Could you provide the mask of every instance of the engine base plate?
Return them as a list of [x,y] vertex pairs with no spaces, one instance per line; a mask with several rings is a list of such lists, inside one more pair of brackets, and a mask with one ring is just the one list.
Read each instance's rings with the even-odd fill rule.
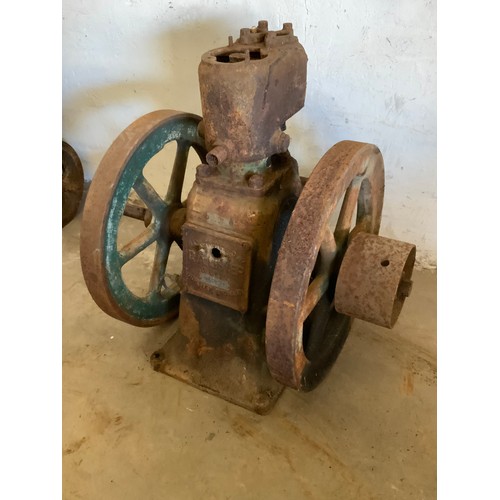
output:
[[178,330],[171,339],[160,349],[154,352],[151,357],[151,363],[154,370],[173,377],[206,392],[219,397],[225,400],[262,415],[268,413],[274,406],[285,387],[273,379],[268,369],[263,346],[253,344],[252,337],[248,336],[247,343],[252,346],[241,353],[241,335],[237,345],[229,343],[216,347],[208,347],[200,337],[187,338]]

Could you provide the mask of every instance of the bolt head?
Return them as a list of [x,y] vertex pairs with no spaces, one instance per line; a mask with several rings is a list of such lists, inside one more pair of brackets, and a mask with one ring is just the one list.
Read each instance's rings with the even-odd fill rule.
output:
[[264,183],[264,179],[263,175],[259,174],[253,174],[248,180],[248,186],[254,189],[259,189],[263,187]]

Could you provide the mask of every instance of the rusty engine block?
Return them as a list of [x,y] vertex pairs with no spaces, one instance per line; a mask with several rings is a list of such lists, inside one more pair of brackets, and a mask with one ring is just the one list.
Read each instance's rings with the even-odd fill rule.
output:
[[[103,311],[118,319],[137,326],[153,326],[179,315],[179,330],[164,347],[151,355],[152,368],[261,414],[270,410],[285,386],[304,391],[312,390],[325,376],[343,346],[354,317],[392,328],[411,289],[411,280],[416,246],[378,236],[384,193],[384,171],[382,155],[375,145],[349,141],[340,142],[327,151],[308,179],[300,177],[297,163],[288,151],[290,138],[286,133],[286,121],[305,105],[307,56],[288,22],[278,31],[269,31],[267,21],[259,21],[257,28],[241,30],[239,39],[202,55],[199,76],[203,117],[169,110],[152,112],[136,120],[116,139],[100,163],[87,197],[81,231],[81,265],[90,294]],[[149,291],[141,298],[129,290],[122,276],[122,267],[150,245],[157,245],[152,268],[143,270],[150,276]],[[169,143],[176,142],[177,149],[167,194],[158,194],[143,174],[145,164]],[[124,215],[144,219],[146,227],[136,238],[119,248],[117,237],[118,227]],[[175,243],[182,248],[183,262],[179,289],[166,271],[170,247]],[[188,154],[192,149],[200,158],[195,181],[186,200],[181,199]],[[133,191],[144,203],[138,207],[129,200]],[[331,229],[332,216],[337,216]]]

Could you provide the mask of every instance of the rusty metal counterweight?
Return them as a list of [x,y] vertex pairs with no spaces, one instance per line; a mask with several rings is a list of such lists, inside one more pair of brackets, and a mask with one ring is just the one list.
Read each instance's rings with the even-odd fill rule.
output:
[[[119,135],[104,157],[90,187],[82,221],[81,256],[84,279],[94,299],[102,310],[115,318],[137,326],[152,326],[179,314],[179,331],[150,358],[153,368],[260,414],[270,411],[285,386],[310,391],[325,377],[347,338],[354,316],[392,327],[411,288],[411,277],[415,256],[415,246],[377,236],[380,227],[384,189],[384,167],[381,153],[375,145],[349,141],[336,144],[324,155],[308,179],[299,176],[298,164],[288,151],[290,137],[285,133],[287,120],[305,105],[307,55],[288,22],[281,30],[269,31],[267,21],[260,21],[255,29],[243,28],[237,41],[230,37],[227,46],[203,53],[198,70],[203,117],[167,110],[153,112],[138,119]],[[169,142],[177,145],[168,189],[162,194],[148,180],[144,168]],[[131,290],[123,277],[123,267],[150,246],[156,249],[151,267],[143,271],[149,278],[149,289],[141,296]],[[124,245],[119,245],[118,230],[125,216],[145,220],[141,233]],[[180,199],[189,155],[193,149],[201,161],[187,199]],[[166,268],[173,242],[183,250],[182,275],[172,282]],[[333,228],[329,228],[334,212],[339,214]]]

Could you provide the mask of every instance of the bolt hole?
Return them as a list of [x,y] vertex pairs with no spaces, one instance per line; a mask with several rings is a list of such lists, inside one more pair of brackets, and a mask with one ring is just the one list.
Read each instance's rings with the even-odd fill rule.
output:
[[211,251],[212,256],[217,259],[221,258],[222,255],[220,250],[218,248],[214,247]]
[[389,260],[385,259],[386,260],[382,260],[381,263],[382,266],[385,267],[389,266],[390,263]]
[[152,357],[155,359],[159,359],[161,356],[162,355],[158,352],[154,352]]

